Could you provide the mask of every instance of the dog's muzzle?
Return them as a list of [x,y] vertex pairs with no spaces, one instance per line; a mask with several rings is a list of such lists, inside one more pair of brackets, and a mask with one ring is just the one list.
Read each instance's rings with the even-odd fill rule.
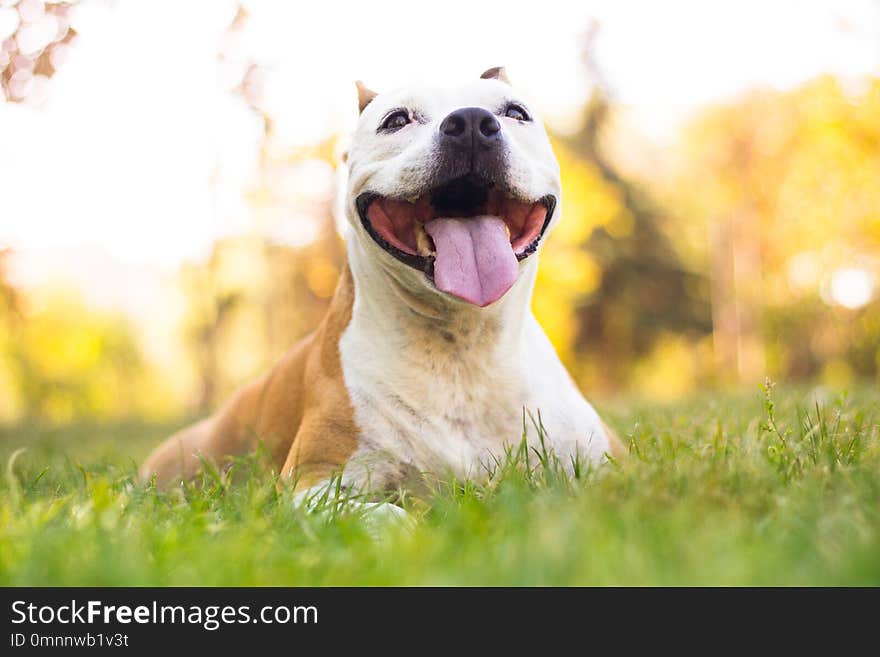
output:
[[435,137],[433,164],[425,192],[414,201],[382,196],[371,192],[362,193],[355,201],[359,217],[368,234],[386,251],[400,261],[423,272],[437,289],[480,307],[486,306],[503,296],[516,280],[519,271],[518,262],[534,253],[552,217],[557,200],[552,194],[536,199],[526,199],[509,185],[507,178],[508,149],[500,123],[495,115],[483,108],[465,107],[452,112],[441,122]]
[[361,223],[375,242],[396,259],[424,273],[436,288],[480,307],[488,305],[504,295],[517,279],[519,262],[534,253],[552,217],[556,202],[555,196],[547,195],[535,201],[522,200],[471,173],[428,191],[414,202],[391,198],[368,192],[357,196],[356,205]]

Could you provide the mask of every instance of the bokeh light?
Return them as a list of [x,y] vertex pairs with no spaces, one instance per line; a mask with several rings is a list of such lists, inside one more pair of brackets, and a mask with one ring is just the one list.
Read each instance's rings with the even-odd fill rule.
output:
[[842,268],[833,272],[830,278],[829,295],[834,302],[848,309],[856,309],[864,306],[872,299],[874,288],[874,283],[869,272],[865,270],[856,268]]

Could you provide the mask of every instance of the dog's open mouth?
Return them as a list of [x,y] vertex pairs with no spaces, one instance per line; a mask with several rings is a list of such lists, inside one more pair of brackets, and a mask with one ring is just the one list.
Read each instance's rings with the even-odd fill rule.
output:
[[534,253],[552,216],[556,200],[551,194],[533,202],[521,200],[469,174],[445,184],[412,202],[384,197],[374,193],[363,193],[355,201],[361,221],[367,231],[380,246],[400,261],[425,273],[438,289],[481,307],[488,305],[503,296],[516,280],[519,261]]

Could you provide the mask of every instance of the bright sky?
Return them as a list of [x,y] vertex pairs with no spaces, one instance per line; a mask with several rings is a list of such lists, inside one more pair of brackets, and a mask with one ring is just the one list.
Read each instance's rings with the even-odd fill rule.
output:
[[[248,229],[251,222],[242,194],[254,172],[260,123],[229,90],[238,69],[251,58],[266,66],[265,104],[286,143],[296,145],[349,129],[356,117],[353,79],[361,78],[378,91],[416,79],[452,80],[476,76],[490,66],[504,64],[516,84],[535,100],[552,126],[564,130],[588,93],[580,48],[592,18],[600,21],[597,60],[619,103],[628,108],[632,128],[662,142],[693,109],[757,86],[790,87],[823,71],[854,78],[880,72],[880,3],[872,0],[818,1],[656,2],[543,0],[530,3],[479,3],[472,0],[424,4],[361,2],[244,2],[251,15],[246,31],[234,44],[223,37],[236,8],[233,2],[154,0],[150,2],[89,2],[77,12],[73,24],[80,36],[63,69],[52,79],[45,102],[36,107],[0,103],[0,245],[12,245],[25,255],[96,246],[114,263],[168,267],[205,253],[215,237]],[[27,268],[26,279],[39,280],[41,268],[76,269],[79,265],[58,260]],[[231,55],[231,63],[219,64],[221,49]]]

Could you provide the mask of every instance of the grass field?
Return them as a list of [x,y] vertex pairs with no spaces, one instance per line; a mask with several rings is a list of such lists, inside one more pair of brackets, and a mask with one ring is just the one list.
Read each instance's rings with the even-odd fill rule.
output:
[[449,482],[431,497],[404,500],[416,521],[413,529],[387,527],[375,538],[368,523],[356,513],[336,512],[331,500],[325,513],[308,513],[293,506],[290,493],[276,494],[273,476],[254,459],[238,461],[234,485],[209,473],[198,486],[166,495],[130,485],[137,461],[172,428],[158,425],[81,426],[56,429],[13,427],[0,432],[0,456],[6,466],[0,489],[0,585],[880,585],[880,392],[866,385],[847,394],[776,387],[769,399],[760,390],[738,395],[704,395],[684,403],[663,406],[624,401],[601,405],[610,423],[631,446],[629,459],[571,480],[540,454],[512,456],[487,483]]

